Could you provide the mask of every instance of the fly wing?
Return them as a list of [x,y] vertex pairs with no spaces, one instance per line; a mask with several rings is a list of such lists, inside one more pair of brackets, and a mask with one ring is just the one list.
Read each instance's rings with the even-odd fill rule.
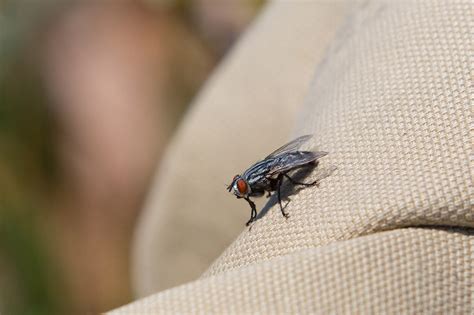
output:
[[307,151],[295,151],[297,152],[292,152],[281,155],[278,157],[267,174],[267,177],[271,177],[278,174],[289,171],[315,161],[329,153],[322,151],[315,152]]
[[270,159],[282,154],[290,152],[293,152],[297,150],[305,143],[313,137],[312,135],[305,135],[299,137],[288,143],[279,148],[266,157],[265,159]]

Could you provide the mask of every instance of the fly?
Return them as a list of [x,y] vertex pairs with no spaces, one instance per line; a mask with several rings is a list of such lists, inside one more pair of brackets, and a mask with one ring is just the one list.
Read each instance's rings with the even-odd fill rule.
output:
[[249,168],[241,175],[236,175],[233,179],[231,184],[227,187],[228,191],[233,193],[238,199],[243,198],[248,202],[251,208],[251,216],[249,220],[246,224],[247,226],[251,223],[256,220],[257,212],[255,204],[249,197],[261,197],[267,192],[269,196],[276,191],[281,212],[284,217],[288,218],[289,214],[285,212],[282,206],[280,189],[284,178],[288,179],[293,185],[307,186],[312,186],[317,184],[318,180],[308,183],[298,182],[287,174],[292,171],[312,164],[317,167],[318,159],[328,154],[327,152],[319,151],[299,151],[299,148],[305,143],[312,138],[312,135],[306,135],[298,138],[281,147],[260,161],[256,163]]

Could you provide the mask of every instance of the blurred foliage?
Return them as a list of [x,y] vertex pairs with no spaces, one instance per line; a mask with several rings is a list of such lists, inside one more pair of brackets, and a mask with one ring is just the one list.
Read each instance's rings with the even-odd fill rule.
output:
[[25,211],[25,207],[18,209],[3,203],[0,207],[1,218],[0,223],[0,265],[3,280],[0,284],[0,313],[13,314],[62,314],[63,304],[68,298],[59,289],[58,285],[51,285],[52,279],[58,279],[57,271],[53,269],[54,264],[46,254],[47,250],[34,221]]
[[52,141],[53,137],[53,119],[48,111],[39,79],[32,69],[20,61],[10,64],[0,80],[0,178],[2,185],[2,190],[7,189],[9,185],[16,185],[9,192],[10,197],[15,196],[15,190],[26,192],[33,194],[44,192],[54,178],[54,158]]
[[61,300],[54,296],[54,292],[59,290],[60,275],[52,275],[51,269],[54,265],[39,231],[36,218],[45,208],[43,199],[55,176],[52,140],[54,122],[47,109],[46,102],[38,72],[33,65],[28,54],[29,40],[27,35],[39,17],[30,14],[34,11],[31,5],[20,7],[22,2],[4,1],[0,3],[0,275],[0,313],[15,314],[60,314],[60,301],[67,298],[62,294]]

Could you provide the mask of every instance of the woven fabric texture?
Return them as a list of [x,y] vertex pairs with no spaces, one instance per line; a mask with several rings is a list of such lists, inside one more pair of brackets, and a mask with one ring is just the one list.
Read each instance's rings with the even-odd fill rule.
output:
[[473,181],[470,158],[474,152],[469,130],[472,123],[472,77],[470,71],[469,58],[472,36],[469,24],[469,3],[423,2],[387,2],[367,2],[352,14],[317,72],[298,126],[298,134],[310,133],[315,135],[315,146],[330,153],[321,162],[321,168],[333,165],[338,168],[333,175],[322,181],[320,189],[306,189],[292,196],[286,210],[292,218],[284,221],[276,205],[260,220],[255,223],[250,234],[246,230],[207,271],[205,275],[211,275],[292,252],[304,248],[319,246],[376,232],[410,226],[455,226],[474,227],[473,198]]
[[248,313],[271,314],[334,314],[338,313],[363,314],[470,314],[473,306],[473,285],[474,271],[472,263],[474,256],[473,234],[464,234],[460,231],[446,231],[434,229],[419,229],[409,228],[374,234],[318,248],[309,249],[237,270],[227,272],[163,292],[117,310],[113,314],[152,314],[156,313],[183,314],[244,314]]
[[[350,14],[320,65],[314,69],[314,78],[297,124],[295,135],[310,133],[315,135],[313,146],[330,153],[320,161],[321,172],[334,166],[338,169],[322,181],[319,188],[310,188],[291,193],[286,210],[291,216],[287,221],[282,217],[275,199],[271,198],[250,231],[246,228],[228,249],[216,260],[199,280],[152,296],[116,311],[122,314],[147,313],[391,313],[435,313],[468,314],[474,312],[474,213],[472,119],[473,90],[472,79],[472,4],[468,2],[424,1],[364,1]],[[290,185],[284,185],[284,196],[289,194]],[[314,178],[316,171],[307,180]]]
[[144,296],[197,278],[240,233],[249,215],[248,208],[224,189],[234,175],[285,141],[293,128],[316,68],[343,21],[347,11],[344,2],[336,5],[318,2],[304,2],[297,5],[284,1],[269,4],[205,86],[169,147],[160,168],[136,234],[134,250],[134,276],[135,290],[139,296]]

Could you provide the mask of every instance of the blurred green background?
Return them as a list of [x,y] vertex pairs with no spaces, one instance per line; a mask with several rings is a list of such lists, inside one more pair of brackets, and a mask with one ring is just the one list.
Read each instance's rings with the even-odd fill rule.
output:
[[78,314],[103,312],[133,300],[130,284],[130,243],[136,218],[140,211],[150,180],[168,142],[191,100],[212,69],[225,54],[262,6],[262,1],[216,1],[206,0],[184,1],[51,1],[0,1],[0,314]]

